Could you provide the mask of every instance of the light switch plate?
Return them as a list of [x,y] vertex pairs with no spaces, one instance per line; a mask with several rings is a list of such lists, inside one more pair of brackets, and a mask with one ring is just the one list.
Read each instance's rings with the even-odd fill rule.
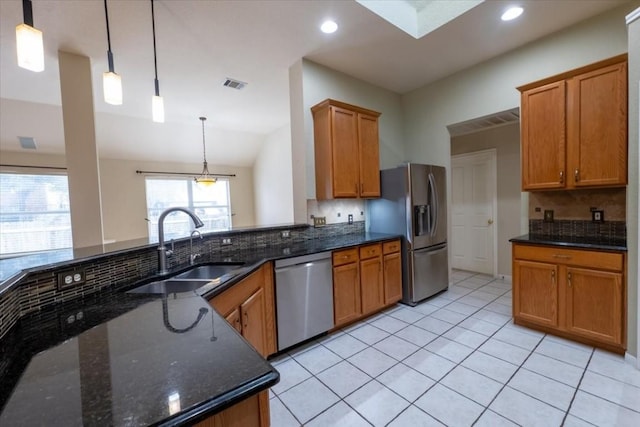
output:
[[553,222],[554,220],[554,211],[552,210],[544,210],[544,222]]

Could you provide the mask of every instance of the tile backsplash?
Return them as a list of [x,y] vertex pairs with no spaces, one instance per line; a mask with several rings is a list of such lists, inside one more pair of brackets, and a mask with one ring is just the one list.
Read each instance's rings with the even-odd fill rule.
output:
[[361,199],[345,199],[323,200],[320,201],[311,199],[307,201],[307,223],[314,224],[311,215],[318,217],[326,217],[327,224],[347,223],[349,214],[353,215],[353,222],[364,221],[365,200]]
[[529,221],[529,235],[556,237],[582,237],[598,239],[615,240],[626,240],[626,223],[623,221],[606,221],[602,223],[595,223],[590,220],[555,220],[552,222],[545,222],[542,220],[533,219]]
[[[4,336],[20,317],[50,305],[61,303],[98,292],[115,292],[137,281],[152,277],[157,274],[158,265],[156,245],[113,254],[107,254],[76,261],[72,260],[55,267],[43,268],[24,277],[0,294],[0,339]],[[312,239],[321,239],[345,235],[364,233],[364,221],[355,219],[353,224],[339,223],[316,228],[305,225],[284,226],[260,229],[213,233],[205,235],[203,239],[194,241],[194,249],[204,255],[200,261],[205,262],[213,256],[229,256],[247,249],[257,249],[276,246],[286,246]],[[59,289],[57,285],[57,273],[83,269],[87,275],[85,283],[65,289]],[[189,238],[176,240],[174,254],[170,259],[170,268],[184,267],[188,265],[189,253]],[[231,238],[231,245],[222,245],[223,238]],[[284,230],[289,232],[288,238],[281,235]]]
[[[529,192],[529,219],[543,220],[544,210],[553,210],[555,220],[586,220],[591,221],[591,207],[604,211],[604,217],[606,221],[626,221],[626,188],[613,188],[611,189],[557,191]],[[536,208],[540,208],[540,212],[536,212]]]

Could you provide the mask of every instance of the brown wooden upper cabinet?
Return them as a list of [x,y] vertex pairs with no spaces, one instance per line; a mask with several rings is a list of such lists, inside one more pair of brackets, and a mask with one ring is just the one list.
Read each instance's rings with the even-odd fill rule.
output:
[[337,198],[369,198],[380,197],[378,117],[380,113],[334,100],[328,99],[312,107],[314,122],[315,168],[316,186],[316,199],[321,200]]
[[521,124],[522,190],[566,189],[625,186],[627,182],[627,54],[618,56],[517,88],[521,93]]

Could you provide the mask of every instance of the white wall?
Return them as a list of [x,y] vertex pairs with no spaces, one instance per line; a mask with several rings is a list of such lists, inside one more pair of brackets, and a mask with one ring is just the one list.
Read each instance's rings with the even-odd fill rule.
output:
[[639,209],[640,177],[639,169],[640,161],[640,152],[639,148],[640,136],[640,7],[635,12],[636,19],[631,22],[628,28],[629,76],[629,109],[628,113],[629,121],[628,143],[629,149],[629,163],[627,197],[627,210],[626,214],[627,222],[628,270],[628,352],[637,357],[638,366],[640,369],[640,317],[638,310],[640,303],[639,274],[638,265],[640,261],[639,243],[640,239],[640,213]]
[[291,130],[289,125],[286,125],[266,137],[253,165],[253,177],[255,216],[255,225],[266,225],[290,223],[294,221],[293,195]]
[[[146,205],[145,176],[134,173],[137,170],[198,173],[202,170],[202,164],[162,163],[115,159],[99,159],[102,214],[104,236],[105,240],[123,241],[148,237]],[[232,211],[232,223],[234,227],[250,226],[255,224],[254,207],[253,172],[251,168],[217,166],[209,165],[210,173],[237,174],[229,180]],[[65,156],[33,153],[11,152],[1,152],[2,164],[14,164],[65,167]],[[52,173],[45,169],[39,170],[25,169],[21,172],[32,173]],[[4,172],[10,168],[2,168]]]
[[[446,126],[519,106],[519,92],[514,88],[524,84],[626,52],[629,44],[624,16],[638,6],[640,2],[633,2],[529,44],[523,47],[453,75],[403,96],[402,100],[405,116],[406,154],[412,161],[450,166],[450,139]],[[637,301],[629,299],[629,340],[628,352],[636,355],[635,337],[631,338],[636,332]],[[638,285],[637,274],[630,272],[628,286],[630,295],[636,295]],[[629,190],[637,195],[637,180],[632,182],[634,166],[630,165]],[[628,234],[628,244],[631,249],[636,245],[637,236]],[[638,230],[631,222],[637,221],[637,217],[628,216],[628,230]],[[629,159],[635,163],[638,159]]]

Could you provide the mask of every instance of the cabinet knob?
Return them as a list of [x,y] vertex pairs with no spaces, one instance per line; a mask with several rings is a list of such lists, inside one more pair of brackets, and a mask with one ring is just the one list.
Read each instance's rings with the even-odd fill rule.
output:
[[552,282],[555,283],[555,278],[556,274],[554,269],[553,271],[551,271]]
[[580,170],[576,169],[574,171],[574,177],[576,182],[578,182],[580,179],[579,171]]
[[564,171],[560,171],[560,184],[564,184]]

